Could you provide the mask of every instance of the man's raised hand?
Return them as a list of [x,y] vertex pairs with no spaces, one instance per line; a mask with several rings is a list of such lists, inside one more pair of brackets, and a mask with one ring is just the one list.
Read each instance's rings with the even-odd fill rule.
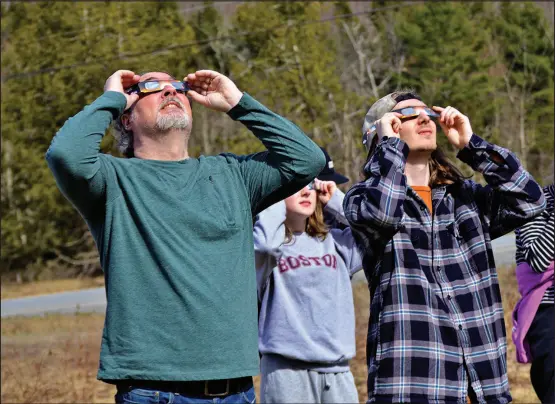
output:
[[125,110],[129,109],[139,98],[139,94],[127,94],[124,90],[139,82],[140,76],[131,71],[127,70],[118,70],[111,75],[106,81],[104,87],[104,92],[111,91],[120,92],[126,97],[127,101],[126,105]]
[[227,112],[239,102],[243,94],[229,78],[217,72],[209,70],[200,70],[187,75],[184,79],[188,83],[190,90],[187,94],[193,101],[202,105],[210,109],[223,112]]
[[432,109],[440,114],[438,121],[443,131],[447,136],[449,142],[459,149],[463,149],[468,144],[473,133],[470,123],[469,118],[456,109],[450,106],[444,108],[433,105]]
[[401,128],[401,122],[400,118],[402,115],[396,112],[389,112],[384,114],[381,119],[377,120],[375,123],[377,131],[378,137],[381,140],[384,136],[391,137],[400,137],[399,133]]

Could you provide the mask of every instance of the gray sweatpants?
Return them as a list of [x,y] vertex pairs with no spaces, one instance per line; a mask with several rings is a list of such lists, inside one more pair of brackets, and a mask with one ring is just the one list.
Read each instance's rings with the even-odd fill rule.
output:
[[263,355],[261,359],[261,371],[260,402],[264,404],[275,403],[311,403],[334,404],[341,403],[350,404],[359,403],[358,394],[351,371],[336,373],[325,373],[296,367],[285,358],[274,355]]

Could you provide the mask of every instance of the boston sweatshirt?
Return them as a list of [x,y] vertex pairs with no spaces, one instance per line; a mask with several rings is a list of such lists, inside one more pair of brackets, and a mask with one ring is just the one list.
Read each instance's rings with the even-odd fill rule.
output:
[[[348,360],[355,356],[355,321],[351,282],[351,276],[363,266],[349,227],[343,230],[331,229],[324,241],[305,233],[295,234],[291,242],[286,243],[284,222],[286,215],[285,201],[280,201],[258,214],[254,229],[254,239],[258,289],[261,306],[259,320],[259,351],[263,354],[277,354],[294,361],[297,367],[304,367],[323,372],[336,372],[349,371]],[[343,216],[342,209],[343,193],[337,189],[325,207],[325,211],[338,219]]]

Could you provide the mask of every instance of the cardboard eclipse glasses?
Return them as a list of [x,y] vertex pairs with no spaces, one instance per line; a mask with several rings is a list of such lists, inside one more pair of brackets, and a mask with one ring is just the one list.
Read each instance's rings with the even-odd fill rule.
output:
[[[400,120],[405,121],[413,119],[418,117],[423,110],[427,116],[428,116],[432,119],[436,119],[440,117],[440,114],[439,114],[428,107],[420,106],[415,107],[407,107],[390,111],[401,114]],[[374,123],[370,128],[367,133],[363,137],[363,144],[368,152],[371,145],[370,139],[373,138],[377,131],[376,125]]]
[[432,108],[421,106],[415,107],[407,107],[391,111],[392,112],[399,113],[403,116],[399,117],[402,121],[412,119],[418,117],[422,111],[431,118],[438,118],[440,115],[436,112],[431,109]]
[[127,94],[137,93],[142,94],[146,94],[154,92],[162,91],[167,85],[171,85],[177,92],[186,93],[190,90],[187,82],[180,81],[174,80],[152,80],[148,81],[140,82],[132,86],[125,90]]

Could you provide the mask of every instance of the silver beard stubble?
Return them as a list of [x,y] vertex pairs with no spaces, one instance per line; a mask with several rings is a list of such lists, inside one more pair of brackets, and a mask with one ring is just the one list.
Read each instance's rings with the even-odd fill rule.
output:
[[[190,129],[191,123],[191,119],[185,112],[185,107],[179,99],[175,98],[169,98],[162,103],[159,108],[154,125],[148,132],[154,134],[158,132],[166,132],[173,129],[183,130]],[[176,102],[181,108],[181,110],[173,111],[177,113],[161,114],[159,113],[169,102]],[[137,117],[135,114],[135,110],[134,108],[129,119],[133,122]]]

